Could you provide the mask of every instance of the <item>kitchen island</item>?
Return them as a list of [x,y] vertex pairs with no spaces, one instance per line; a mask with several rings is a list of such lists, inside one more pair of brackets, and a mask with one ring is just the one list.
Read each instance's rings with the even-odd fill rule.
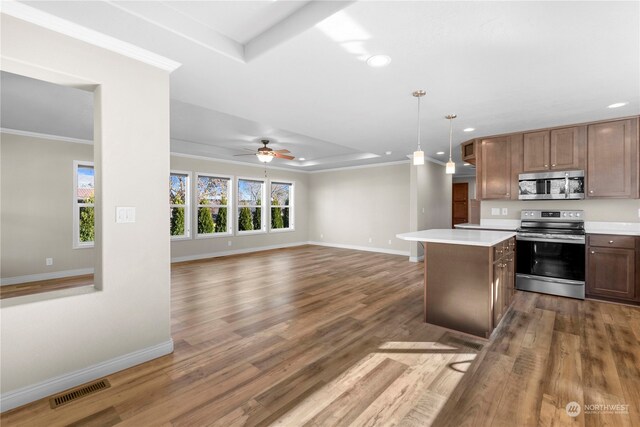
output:
[[403,240],[420,242],[424,248],[424,320],[428,323],[487,338],[500,321],[511,302],[514,291],[515,265],[515,232],[460,229],[432,229],[400,234],[395,237]]

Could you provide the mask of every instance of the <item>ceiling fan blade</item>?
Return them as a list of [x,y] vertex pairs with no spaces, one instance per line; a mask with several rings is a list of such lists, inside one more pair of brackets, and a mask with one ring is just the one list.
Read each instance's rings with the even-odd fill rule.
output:
[[288,160],[292,160],[296,157],[283,154],[278,153],[274,153],[274,155],[276,158],[280,158]]
[[273,150],[273,152],[278,153],[287,154],[285,153],[290,153],[290,151],[286,149],[281,149],[279,150]]

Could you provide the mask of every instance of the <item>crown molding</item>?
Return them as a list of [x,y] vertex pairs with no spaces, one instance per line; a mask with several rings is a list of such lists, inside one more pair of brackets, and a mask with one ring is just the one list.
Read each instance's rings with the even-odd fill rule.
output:
[[134,45],[66,20],[13,0],[1,0],[1,13],[19,19],[56,32],[90,44],[128,57],[166,71],[172,72],[182,65],[178,62]]
[[82,139],[55,135],[33,132],[19,130],[7,128],[0,128],[0,133],[33,138],[45,139],[65,142],[94,145],[92,140]]

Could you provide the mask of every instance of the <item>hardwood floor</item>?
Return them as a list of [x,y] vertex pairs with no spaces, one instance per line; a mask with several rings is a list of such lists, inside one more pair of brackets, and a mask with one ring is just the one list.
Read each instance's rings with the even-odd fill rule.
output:
[[93,274],[85,275],[54,279],[11,285],[0,286],[0,299],[29,295],[76,287],[93,285]]
[[[173,265],[172,272],[172,333],[175,343],[175,353],[109,376],[112,387],[51,410],[45,399],[1,415],[2,426],[110,425],[153,426],[248,425],[309,426],[435,426],[640,425],[640,308],[590,301],[580,301],[522,292],[489,342],[422,323],[422,264],[410,263],[404,257],[314,246],[305,246]],[[627,414],[588,413],[583,404],[629,404]],[[584,406],[576,418],[568,417],[564,406],[573,400]]]

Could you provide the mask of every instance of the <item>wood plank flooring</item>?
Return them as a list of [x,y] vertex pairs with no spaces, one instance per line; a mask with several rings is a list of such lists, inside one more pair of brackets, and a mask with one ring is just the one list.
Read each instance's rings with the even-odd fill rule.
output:
[[34,294],[76,287],[93,285],[93,274],[85,275],[62,278],[17,284],[0,286],[0,299],[15,297]]
[[[257,426],[437,426],[640,425],[640,308],[592,301],[581,301],[521,292],[489,342],[422,323],[422,264],[409,263],[405,257],[314,246],[293,248],[179,264],[172,267],[172,331],[175,353],[107,377],[113,387],[52,410],[45,399],[1,415],[2,426],[117,425],[128,426]],[[629,404],[627,413],[588,413],[584,404]],[[564,406],[572,400],[584,405],[581,414],[574,418],[567,416]]]

